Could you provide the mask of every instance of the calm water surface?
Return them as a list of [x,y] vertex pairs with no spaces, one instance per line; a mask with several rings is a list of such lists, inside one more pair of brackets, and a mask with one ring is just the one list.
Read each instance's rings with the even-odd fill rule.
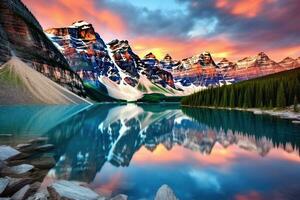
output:
[[54,157],[57,163],[45,179],[45,183],[58,179],[63,179],[87,182],[91,188],[103,193],[112,194],[124,193],[128,195],[130,199],[153,199],[158,188],[163,184],[168,184],[180,199],[234,199],[238,200],[247,199],[300,199],[300,159],[299,155],[300,135],[300,126],[293,124],[289,121],[262,115],[257,115],[247,112],[204,109],[180,109],[178,105],[169,105],[104,104],[90,107],[80,106],[26,106],[0,107],[0,135],[10,133],[14,135],[10,138],[0,137],[1,144],[10,143],[18,143],[21,138],[41,136],[49,137],[49,142],[55,145]]

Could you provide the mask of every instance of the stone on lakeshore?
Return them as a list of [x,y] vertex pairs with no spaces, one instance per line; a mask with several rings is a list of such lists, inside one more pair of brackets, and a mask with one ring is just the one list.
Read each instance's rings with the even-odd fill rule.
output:
[[11,197],[13,200],[24,200],[29,196],[28,194],[30,190],[30,185],[26,185],[22,188]]
[[20,165],[14,166],[7,168],[3,170],[2,171],[3,174],[10,175],[19,175],[24,174],[30,171],[34,168],[34,166],[27,164],[22,164]]
[[123,194],[120,194],[110,199],[111,200],[127,200],[128,198],[128,196]]
[[27,148],[33,145],[31,144],[18,144],[16,147],[16,149],[20,150],[21,149]]
[[27,200],[48,200],[48,194],[47,194],[43,192],[38,192],[33,195],[27,198]]
[[42,157],[34,159],[28,161],[28,163],[36,167],[36,168],[43,169],[49,169],[55,166],[56,163],[53,157],[49,156],[45,156],[43,157]]
[[30,185],[26,185],[13,195],[12,198],[14,200],[23,200],[27,199],[27,198],[35,193],[39,188],[41,184],[42,183],[36,182]]
[[162,185],[159,189],[156,194],[155,200],[178,200],[171,188],[167,185]]
[[1,197],[2,192],[5,190],[9,183],[9,179],[7,178],[0,178],[0,195]]
[[101,196],[95,192],[88,188],[84,187],[72,182],[63,180],[61,180],[56,182],[47,188],[50,196],[50,199],[55,200],[62,200],[60,199],[69,200],[97,200],[101,198]]
[[29,140],[29,143],[33,144],[42,143],[48,141],[48,137],[40,137],[33,139]]
[[3,196],[11,196],[18,191],[23,187],[28,184],[30,184],[34,181],[32,179],[28,178],[16,178],[4,177],[7,178],[9,181],[9,183],[5,190],[4,189]]
[[9,146],[3,145],[1,145],[0,148],[0,160],[5,161],[3,160],[7,160],[16,156],[20,154],[20,152],[13,148]]
[[50,150],[54,148],[54,145],[50,144],[44,144],[46,145],[39,146],[34,149],[37,151],[46,151]]

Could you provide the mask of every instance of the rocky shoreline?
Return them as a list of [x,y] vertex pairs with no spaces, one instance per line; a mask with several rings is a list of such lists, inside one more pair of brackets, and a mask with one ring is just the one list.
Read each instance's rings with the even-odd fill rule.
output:
[[[123,194],[119,194],[113,197],[103,195],[94,191],[87,186],[87,184],[79,182],[62,180],[56,180],[45,188],[41,186],[44,179],[47,175],[49,170],[54,167],[56,163],[53,157],[53,152],[54,146],[47,143],[48,138],[44,137],[41,137],[27,141],[28,142],[14,146],[0,145],[0,199],[3,200],[127,200],[128,196]],[[170,187],[166,185],[162,185],[158,190],[155,197],[155,200],[176,200],[178,199]]]

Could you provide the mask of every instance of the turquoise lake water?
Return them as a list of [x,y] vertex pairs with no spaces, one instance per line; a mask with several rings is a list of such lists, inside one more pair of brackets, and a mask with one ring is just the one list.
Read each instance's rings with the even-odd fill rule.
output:
[[[258,115],[248,112],[206,109],[182,109],[176,104],[102,104],[88,107],[84,105],[78,106],[0,106],[0,144],[18,143],[22,138],[43,136],[49,138],[49,142],[55,145],[54,156],[57,163],[49,172],[44,182],[50,182],[56,179],[63,179],[80,181],[88,183],[90,187],[97,191],[107,194],[115,194],[124,193],[131,199],[153,199],[158,188],[163,184],[167,184],[172,188],[179,199],[234,199],[238,200],[249,199],[300,199],[300,126],[295,124],[290,121],[264,115]],[[1,134],[12,134],[12,137],[1,137]]]

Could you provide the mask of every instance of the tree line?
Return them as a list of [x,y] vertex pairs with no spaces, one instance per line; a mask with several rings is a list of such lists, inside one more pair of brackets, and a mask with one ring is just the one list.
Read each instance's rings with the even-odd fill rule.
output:
[[297,106],[300,95],[300,69],[291,70],[270,75],[263,77],[258,78],[220,87],[210,88],[206,89],[185,97],[181,100],[181,104],[185,106],[206,106],[240,108],[283,108],[287,106],[294,105],[294,109],[297,110]]

